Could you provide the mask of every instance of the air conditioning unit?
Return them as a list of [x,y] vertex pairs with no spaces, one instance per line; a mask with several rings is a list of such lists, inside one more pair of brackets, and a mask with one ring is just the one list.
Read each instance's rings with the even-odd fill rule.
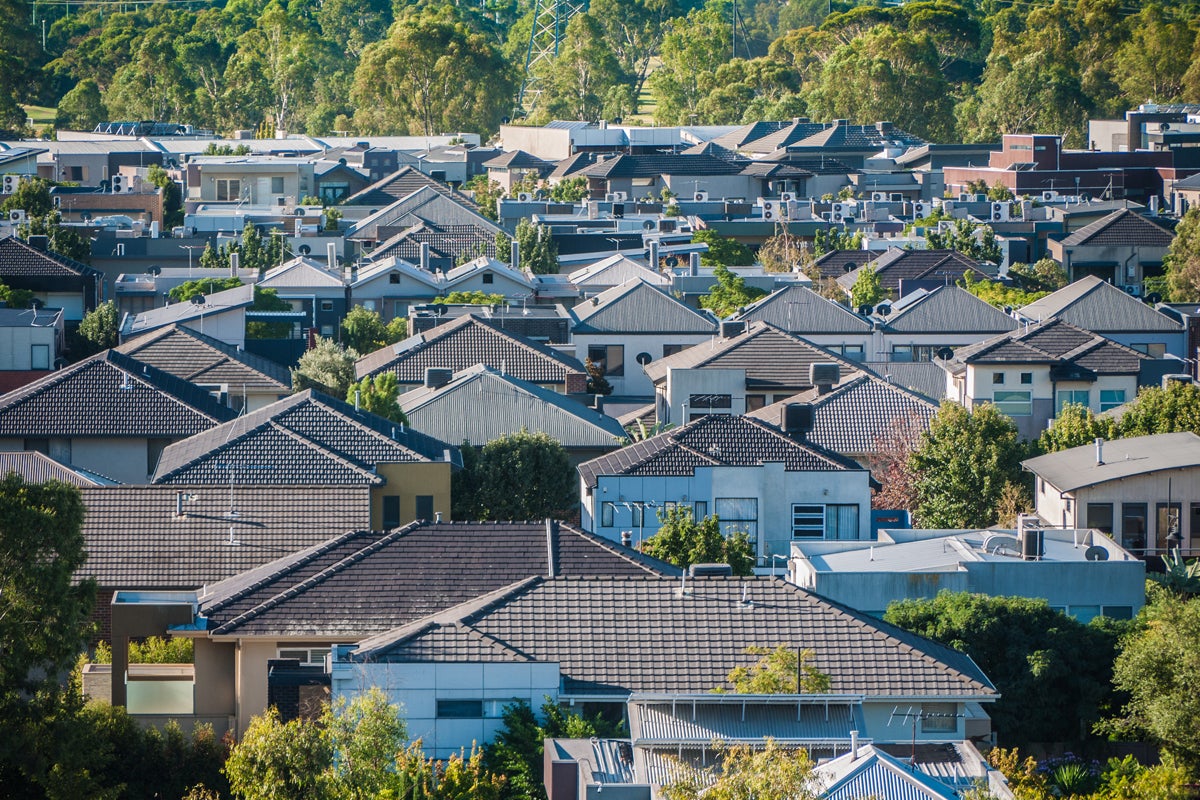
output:
[[709,192],[701,190],[694,192],[693,199],[696,202],[707,202],[709,199]]
[[8,212],[7,218],[10,223],[17,224],[22,224],[26,222],[26,211],[21,209],[13,209]]
[[921,201],[921,202],[913,202],[913,210],[914,218],[921,218],[928,217],[932,212],[932,207],[930,203]]
[[7,195],[15,193],[20,183],[20,176],[16,174],[5,174],[3,177],[3,193]]
[[777,221],[780,217],[779,212],[774,208],[764,208],[762,218],[766,221]]
[[991,221],[996,222],[1007,222],[1010,218],[1010,204],[1007,202],[993,202],[991,205]]
[[871,200],[875,202],[888,202],[888,193],[881,191],[873,191],[871,195]]
[[527,192],[519,192],[516,197],[517,202],[527,203],[533,200],[532,194]]
[[627,201],[628,197],[626,192],[622,191],[616,191],[612,193],[612,200],[615,202],[619,202],[623,203]]
[[796,201],[796,196],[794,192],[780,192],[780,201],[783,203],[788,203]]
[[965,203],[973,201],[973,195],[966,193],[960,193],[958,196],[958,201]]
[[1121,287],[1127,294],[1133,297],[1140,297],[1141,293],[1141,287],[1138,285],[1125,285]]
[[113,174],[110,179],[110,188],[112,193],[122,193],[127,191],[128,180],[125,176],[118,174]]
[[1050,190],[1046,190],[1041,193],[1041,200],[1047,202],[1054,201],[1058,199],[1058,192]]
[[764,217],[769,213],[774,214],[778,214],[778,202],[771,200],[767,200],[759,197],[758,202],[762,210]]

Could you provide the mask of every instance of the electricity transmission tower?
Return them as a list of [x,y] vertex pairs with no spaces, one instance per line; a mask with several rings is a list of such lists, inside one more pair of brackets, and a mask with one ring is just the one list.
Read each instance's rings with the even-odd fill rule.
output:
[[556,58],[569,21],[575,14],[586,10],[588,0],[535,0],[533,24],[525,65],[525,74],[517,97],[515,117],[527,116],[535,108],[543,90],[540,73],[542,66]]

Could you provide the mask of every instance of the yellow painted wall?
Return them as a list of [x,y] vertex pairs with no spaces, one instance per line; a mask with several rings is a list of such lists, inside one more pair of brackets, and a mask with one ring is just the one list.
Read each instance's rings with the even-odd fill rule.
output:
[[377,465],[377,473],[386,480],[385,485],[371,488],[371,527],[377,530],[382,527],[383,501],[384,496],[400,495],[400,524],[414,521],[416,517],[416,497],[420,495],[433,495],[434,512],[441,512],[443,520],[450,520],[451,498],[451,465],[445,462],[430,463],[390,463]]

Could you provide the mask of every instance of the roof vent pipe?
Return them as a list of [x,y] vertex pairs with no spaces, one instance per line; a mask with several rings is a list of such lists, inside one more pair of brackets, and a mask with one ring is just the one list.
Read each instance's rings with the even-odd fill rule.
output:
[[857,760],[859,753],[859,731],[852,729],[850,733],[851,762]]
[[333,242],[327,242],[327,253],[328,269],[331,271],[337,271],[338,267],[337,250],[337,245]]
[[1104,465],[1103,454],[1103,449],[1104,439],[1099,437],[1094,440],[1096,455],[1096,465],[1100,466]]
[[430,271],[430,246],[428,242],[421,242],[419,252],[419,264],[421,269],[425,271]]
[[229,257],[230,271],[230,277],[237,277],[240,264],[240,254],[237,252],[232,252]]

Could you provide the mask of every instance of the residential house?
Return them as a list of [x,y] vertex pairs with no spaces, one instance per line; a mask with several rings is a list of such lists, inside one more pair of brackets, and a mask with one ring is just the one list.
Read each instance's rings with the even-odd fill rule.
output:
[[304,256],[300,256],[264,272],[257,285],[261,289],[274,289],[278,298],[289,302],[294,312],[303,314],[302,328],[315,330],[323,337],[336,337],[339,333],[341,323],[349,309],[348,294],[343,276],[335,265],[328,265]]
[[616,396],[653,397],[655,387],[644,370],[649,364],[709,340],[717,333],[717,321],[710,313],[691,309],[662,289],[635,278],[624,284],[605,291],[568,310],[576,352],[602,374]]
[[1052,526],[1095,528],[1112,536],[1126,549],[1138,555],[1163,554],[1173,548],[1195,555],[1200,543],[1200,436],[1187,432],[1125,438],[1077,447],[1026,460],[1022,465],[1037,477],[1034,496],[1037,515]]
[[64,364],[65,334],[62,309],[46,308],[19,309],[13,308],[0,308],[0,392],[9,391],[44,376]]
[[51,188],[52,203],[61,215],[63,222],[99,226],[106,218],[125,217],[131,221],[127,230],[133,230],[136,223],[144,231],[150,231],[156,222],[160,231],[164,223],[163,190],[139,177],[131,177],[126,173],[122,176],[130,179],[123,190],[116,192],[97,187],[71,186],[55,186]]
[[[238,268],[227,273],[223,270],[196,270],[186,266],[180,267],[151,266],[147,272],[119,272],[114,280],[114,297],[120,317],[127,315],[135,316],[143,312],[169,304],[171,290],[189,281],[210,279],[214,281],[223,280],[227,277],[237,277],[245,284],[255,283],[260,275],[257,269]],[[145,239],[132,241],[143,244],[162,240]],[[141,258],[152,255],[146,252]]]
[[835,280],[843,275],[851,273],[878,257],[878,252],[864,249],[844,250],[838,249],[829,251],[817,257],[814,261],[812,267],[819,272],[822,278]]
[[536,184],[553,169],[554,164],[537,157],[523,150],[518,149],[506,152],[487,161],[482,165],[487,171],[488,180],[496,182],[506,195],[514,193],[514,187],[523,182],[527,176],[531,176]]
[[881,341],[880,360],[891,362],[930,362],[947,347],[951,351],[1018,329],[1019,323],[1013,317],[957,285],[943,285],[928,289],[918,289],[895,301],[877,306],[872,316],[877,325]]
[[616,202],[636,202],[644,199],[659,200],[664,190],[686,197],[692,197],[702,191],[719,198],[753,198],[764,194],[763,183],[760,178],[742,175],[745,163],[726,160],[709,155],[660,153],[643,155],[621,154],[605,158],[601,157],[580,173],[587,178],[590,197],[594,199],[610,199]]
[[626,433],[617,420],[568,397],[479,364],[453,374],[433,373],[425,386],[413,389],[398,398],[398,403],[414,428],[445,442],[468,443],[479,447],[494,439],[523,430],[546,433],[562,445],[575,465],[618,448]]
[[118,347],[117,351],[195,385],[224,399],[227,405],[238,411],[254,411],[285,397],[291,392],[291,377],[288,369],[272,361],[244,351],[190,328],[173,324],[127,341]]
[[1041,599],[1085,623],[1100,615],[1118,619],[1132,619],[1145,602],[1145,563],[1098,530],[1031,528],[946,531],[918,530],[880,530],[877,541],[857,542],[795,541],[788,566],[791,580],[807,590],[881,618],[891,602],[934,598],[942,591]]
[[568,277],[569,283],[577,288],[581,297],[587,299],[599,293],[636,279],[664,289],[670,286],[669,278],[639,262],[620,254],[615,254],[590,265],[571,272]]
[[43,308],[63,309],[64,322],[77,324],[87,312],[95,308],[103,299],[103,273],[86,265],[48,250],[48,237],[34,235],[25,241],[13,236],[0,238],[0,282],[12,289],[31,291]]
[[[574,528],[548,520],[534,523],[413,523],[389,532],[350,531],[296,553],[281,553],[278,559],[183,597],[118,592],[113,607],[113,673],[123,674],[128,635],[164,634],[164,619],[180,626],[169,633],[195,638],[194,716],[220,716],[236,734],[245,731],[252,717],[274,704],[288,717],[296,714],[295,685],[278,687],[271,662],[285,658],[311,668],[317,685],[300,691],[327,697],[329,677],[322,665],[331,648],[392,630],[536,576],[668,576],[677,582],[677,568]],[[500,707],[518,696],[541,704],[541,686],[526,679],[524,694],[513,693],[511,684],[493,687],[509,691],[487,716],[488,737],[501,725]],[[432,698],[426,703],[405,705],[411,735],[422,735]],[[113,681],[113,704],[124,705],[123,682]],[[437,681],[454,681],[455,669],[437,670]],[[163,609],[180,613],[173,621]],[[425,670],[426,680],[435,679],[433,670]],[[471,683],[460,688],[475,692]]]
[[845,376],[836,385],[811,389],[747,414],[783,428],[786,423],[787,408],[796,403],[806,404],[811,408],[812,426],[804,435],[804,440],[825,450],[840,454],[870,468],[877,467],[880,454],[895,437],[914,437],[927,430],[938,406],[928,398],[872,373],[860,372]]
[[527,274],[496,259],[485,256],[479,257],[448,270],[441,276],[442,292],[446,294],[453,292],[481,292],[485,294],[499,294],[511,302],[533,301],[534,283]]
[[501,328],[537,342],[553,345],[570,345],[570,317],[562,306],[530,305],[524,302],[519,305],[498,304],[494,305],[432,303],[410,307],[408,323],[408,332],[413,335],[423,333],[462,316],[476,316],[492,322]]
[[697,520],[715,513],[724,532],[741,531],[748,533],[757,560],[787,553],[793,538],[866,539],[870,536],[871,473],[856,463],[805,440],[802,423],[785,429],[748,416],[708,415],[580,465],[582,526],[613,540],[636,537],[637,543],[656,533],[661,524],[657,514],[679,506],[691,510]]
[[446,184],[431,177],[411,166],[401,166],[400,168],[346,198],[340,205],[353,208],[362,207],[373,208],[372,214],[427,187],[447,196],[456,196],[461,201],[466,201],[465,197],[459,196]]
[[371,527],[389,530],[411,521],[450,514],[450,475],[453,466],[462,464],[456,449],[441,441],[312,390],[305,390],[170,446],[163,451],[152,479],[155,484],[253,486],[370,486]]
[[246,312],[254,302],[254,284],[244,285],[206,295],[197,295],[188,301],[151,309],[135,314],[126,313],[121,319],[120,333],[122,342],[173,325],[190,328],[233,347],[245,348],[246,339]]
[[349,287],[353,303],[380,314],[385,322],[408,316],[411,305],[427,303],[438,297],[442,292],[440,274],[424,270],[397,257],[389,257],[361,266],[350,266]]
[[189,437],[233,418],[237,414],[204,389],[116,351],[109,350],[48,375],[0,397],[0,450],[42,452],[66,465],[86,470],[119,482],[144,483],[152,473],[162,451],[172,442]]
[[313,195],[321,200],[323,204],[329,206],[338,205],[347,199],[372,185],[372,180],[365,172],[344,162],[320,160],[314,163],[314,181],[316,189]]
[[585,392],[587,377],[583,364],[553,348],[515,334],[491,320],[469,314],[364,356],[356,362],[357,378],[389,372],[395,374],[402,389],[425,384],[427,369],[445,369],[456,372],[481,364],[530,383],[567,394]]
[[1174,236],[1170,230],[1149,218],[1129,209],[1120,209],[1058,240],[1052,238],[1047,241],[1048,254],[1063,265],[1072,281],[1088,276],[1094,276],[1141,294],[1144,278],[1163,274],[1163,259]]
[[44,483],[51,480],[55,480],[81,488],[108,485],[103,477],[90,474],[85,471],[71,468],[51,458],[43,453],[35,451],[1,451],[0,456],[0,474],[17,473],[27,483]]
[[[1180,359],[1194,358],[1195,352],[1188,349],[1187,326],[1178,318],[1164,314],[1096,275],[1088,275],[1071,284],[1018,310],[1017,315],[1024,320],[1035,323],[1050,319],[1060,319],[1075,326],[1101,335],[1155,358],[1162,358],[1168,354]],[[1180,372],[1188,371],[1181,366]]]
[[989,401],[1014,421],[1022,437],[1035,440],[1066,403],[1081,404],[1098,413],[1113,409],[1132,399],[1155,365],[1153,359],[1126,346],[1057,319],[1033,325],[958,349],[950,359],[937,359],[947,374],[947,397],[970,408]]
[[461,196],[449,194],[429,186],[424,187],[368,216],[347,229],[345,239],[360,251],[376,259],[396,256],[427,269],[449,269],[454,267],[461,256],[475,257],[481,254],[495,258],[495,236],[501,229],[477,211],[471,203]]
[[859,362],[875,358],[871,321],[799,284],[793,284],[779,289],[742,310],[732,318],[746,323],[767,322],[780,330],[796,335],[854,362]]
[[645,372],[655,386],[656,416],[659,421],[679,424],[707,414],[742,414],[785,399],[819,384],[833,386],[844,376],[860,370],[856,363],[765,322],[752,322],[739,334],[740,323],[724,323],[721,337],[707,345],[690,348],[646,365]]
[[866,265],[875,271],[882,289],[887,296],[898,299],[917,289],[932,289],[960,282],[968,275],[975,281],[995,279],[996,267],[976,261],[968,256],[953,250],[907,250],[891,247],[863,267],[836,277],[836,281],[849,297],[855,282]]
[[[48,152],[46,148],[30,147],[23,144],[14,146],[0,141],[0,171],[5,175],[13,175],[25,177],[35,177],[38,173],[37,161],[38,156]],[[0,183],[0,194],[7,195],[13,193],[5,186]]]
[[1184,205],[1182,210],[1186,211],[1186,209],[1200,204],[1200,172],[1186,178],[1175,182],[1173,186],[1174,192],[1182,201]]
[[314,159],[255,155],[237,156],[201,156],[193,156],[187,163],[187,201],[204,203],[225,203],[284,208],[295,208],[304,197],[314,195],[316,188]]
[[[435,758],[490,739],[498,727],[500,709],[515,696],[540,705],[544,697],[591,711],[623,711],[630,701],[647,705],[630,730],[648,747],[650,716],[670,714],[691,733],[713,718],[712,707],[723,705],[711,690],[727,686],[730,670],[755,664],[754,647],[796,646],[812,651],[811,666],[830,678],[828,728],[823,725],[825,702],[801,695],[775,698],[796,722],[817,729],[825,746],[847,747],[853,725],[866,740],[928,743],[958,741],[991,728],[983,707],[997,697],[993,685],[968,656],[885,624],[771,577],[697,576],[686,581],[663,575],[538,576],[361,641],[356,646],[333,649],[332,690],[334,698],[353,697],[367,686],[378,686],[408,710],[409,734],[419,737]],[[759,695],[726,695],[724,708],[739,715],[743,703],[760,706],[771,701]],[[929,716],[921,725],[890,725],[898,705]],[[711,747],[711,740],[697,744],[699,750]]]

